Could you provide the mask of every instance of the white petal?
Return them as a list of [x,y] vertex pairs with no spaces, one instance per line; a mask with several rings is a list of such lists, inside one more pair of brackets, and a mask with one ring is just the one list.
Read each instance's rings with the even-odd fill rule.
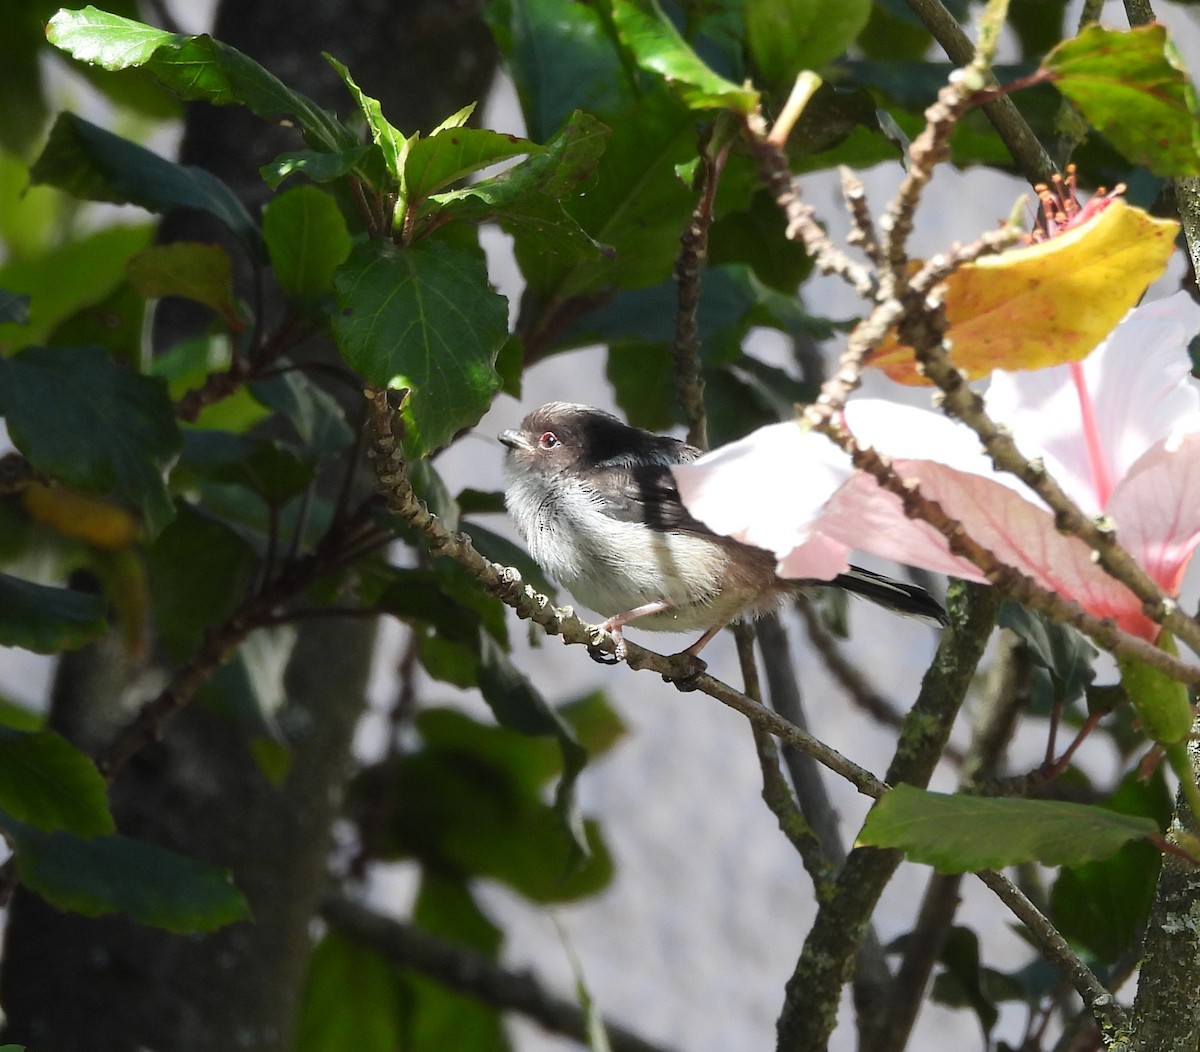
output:
[[717,532],[783,555],[807,541],[829,498],[854,473],[848,457],[825,436],[805,430],[797,421],[763,427],[745,438],[705,455],[694,463],[672,467],[682,500],[692,515]]

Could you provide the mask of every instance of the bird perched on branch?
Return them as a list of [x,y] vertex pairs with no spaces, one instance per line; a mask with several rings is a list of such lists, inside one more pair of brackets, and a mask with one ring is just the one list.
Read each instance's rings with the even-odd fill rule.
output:
[[773,553],[715,533],[690,515],[681,501],[670,467],[697,459],[702,451],[679,440],[629,426],[608,413],[585,405],[551,402],[528,414],[518,429],[504,430],[498,438],[508,448],[506,505],[535,561],[581,603],[608,618],[602,626],[616,638],[615,661],[624,658],[623,626],[632,622],[649,630],[704,632],[685,652],[694,657],[722,628],[741,615],[752,616],[774,608],[784,596],[813,585],[839,588],[900,613],[946,623],[944,610],[925,590],[855,567],[828,581],[794,581],[777,577]]

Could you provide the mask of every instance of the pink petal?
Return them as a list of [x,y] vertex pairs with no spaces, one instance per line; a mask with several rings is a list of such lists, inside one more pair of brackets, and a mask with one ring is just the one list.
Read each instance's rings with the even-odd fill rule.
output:
[[[1109,338],[1082,362],[1082,385],[1098,446],[1089,452],[1081,394],[1068,366],[1017,372],[995,372],[986,397],[989,413],[1011,429],[1019,447],[1027,457],[1042,457],[1051,474],[1088,513],[1099,514],[1106,494],[1102,476],[1115,485],[1147,450],[1169,436],[1200,431],[1200,394],[1189,379],[1188,341],[1200,327],[1200,310],[1185,292],[1131,310]],[[1098,455],[1103,461],[1098,470],[1091,456]]]
[[[1095,565],[1089,547],[1078,539],[1064,536],[1055,529],[1052,515],[994,479],[955,470],[935,462],[902,460],[892,462],[902,478],[918,481],[922,495],[939,503],[946,514],[960,522],[968,534],[1002,562],[1033,578],[1039,585],[1075,600],[1097,616],[1116,618],[1123,628],[1151,638],[1155,628],[1141,613],[1139,600]],[[897,561],[981,581],[982,577],[974,565],[952,554],[945,539],[927,524],[905,519],[898,497],[879,491],[873,480],[861,479],[843,489],[832,502],[820,526],[821,532],[848,545]]]
[[1140,458],[1115,490],[1107,511],[1117,527],[1119,540],[1158,583],[1172,595],[1178,594],[1184,572],[1200,540],[1200,433],[1181,437],[1172,449],[1168,442],[1159,443]]

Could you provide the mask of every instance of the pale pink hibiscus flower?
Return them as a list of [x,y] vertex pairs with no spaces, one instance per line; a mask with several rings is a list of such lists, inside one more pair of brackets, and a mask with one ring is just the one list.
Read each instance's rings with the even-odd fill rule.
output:
[[[1167,594],[1176,595],[1200,536],[1200,391],[1191,377],[1187,343],[1200,327],[1200,311],[1185,293],[1132,310],[1107,340],[1081,362],[1033,371],[995,372],[985,397],[989,416],[1008,427],[1025,457],[1042,459],[1049,473],[1086,514],[1107,517],[1116,528],[1118,540]],[[715,530],[774,551],[782,577],[826,580],[845,570],[851,548],[971,580],[984,580],[975,565],[953,554],[939,531],[906,516],[897,497],[880,489],[872,478],[854,471],[844,453],[825,437],[790,423],[770,426],[675,471],[683,499],[692,514]],[[1159,628],[1142,613],[1140,600],[1098,567],[1087,544],[1057,532],[1051,511],[1015,477],[994,471],[973,431],[941,414],[875,399],[851,399],[844,422],[859,443],[888,455],[900,476],[917,481],[923,495],[935,501],[1001,561],[1098,616],[1111,617],[1126,631],[1153,641]]]

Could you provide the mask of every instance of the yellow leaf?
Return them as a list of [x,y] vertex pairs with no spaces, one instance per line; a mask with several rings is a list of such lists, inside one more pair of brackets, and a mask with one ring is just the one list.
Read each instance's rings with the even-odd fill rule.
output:
[[[1117,198],[1094,217],[1039,245],[1013,250],[962,267],[947,279],[946,312],[952,362],[974,380],[997,370],[1037,369],[1085,358],[1110,332],[1166,267],[1179,228],[1176,221],[1157,219]],[[914,385],[929,383],[917,371],[913,351],[891,335],[867,361],[898,382]]]
[[124,509],[110,503],[64,487],[47,485],[35,480],[30,482],[21,490],[20,501],[27,514],[36,521],[98,549],[113,551],[127,547],[136,541],[140,534],[140,525],[136,517]]

